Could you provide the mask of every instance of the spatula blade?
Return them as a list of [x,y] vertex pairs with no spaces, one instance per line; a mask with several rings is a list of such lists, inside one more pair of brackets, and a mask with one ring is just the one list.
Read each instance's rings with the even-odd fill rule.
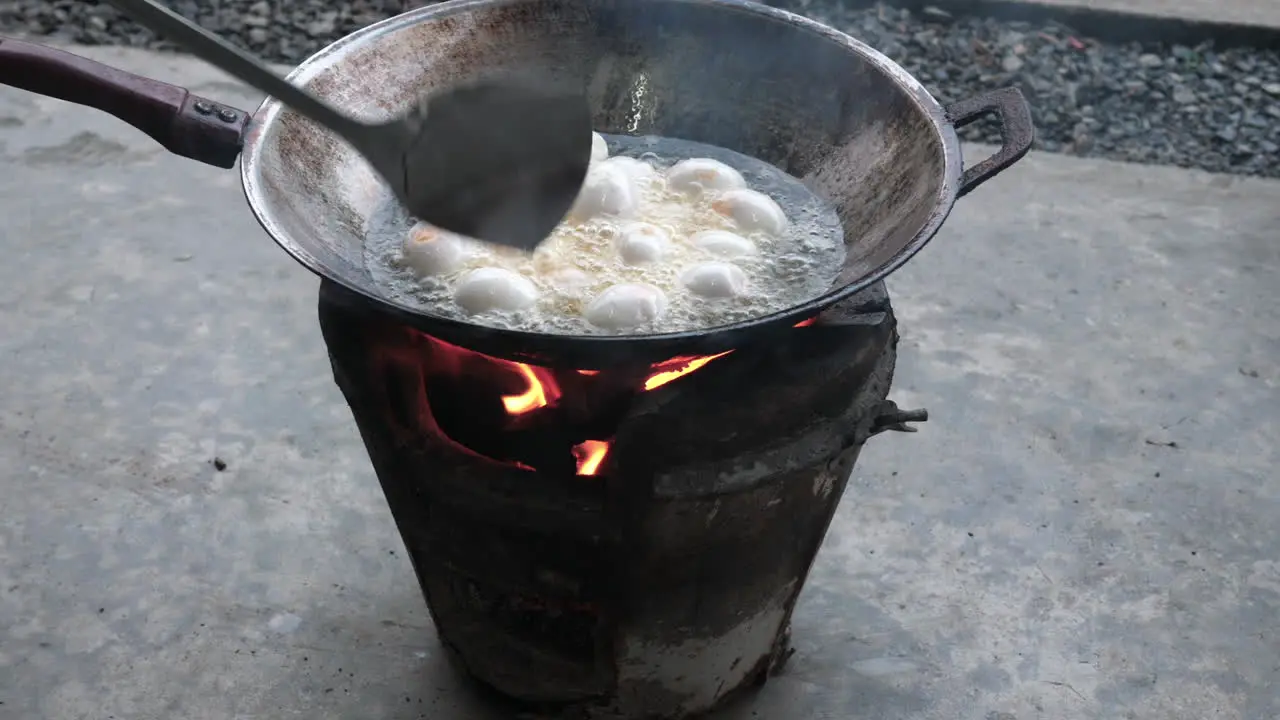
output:
[[589,104],[581,93],[546,84],[505,81],[480,83],[452,88],[427,99],[419,120],[416,141],[409,144],[405,157],[404,201],[410,213],[444,229],[492,243],[532,251],[560,223],[573,204],[581,188],[590,162],[592,121]]

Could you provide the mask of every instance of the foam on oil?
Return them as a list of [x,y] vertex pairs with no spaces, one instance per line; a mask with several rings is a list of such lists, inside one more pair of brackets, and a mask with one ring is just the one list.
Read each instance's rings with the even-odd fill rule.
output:
[[[637,158],[659,170],[649,179],[636,181],[639,210],[625,221],[601,216],[580,224],[563,223],[532,253],[470,241],[464,264],[444,275],[420,276],[402,263],[401,248],[414,223],[397,203],[390,203],[372,219],[365,249],[366,266],[377,288],[391,299],[428,312],[490,326],[554,334],[646,334],[695,330],[748,320],[796,305],[828,292],[846,256],[842,230],[835,209],[793,177],[767,163],[720,147],[663,137],[606,136],[610,155]],[[764,232],[741,232],[731,220],[713,208],[714,192],[694,198],[667,188],[664,171],[687,158],[711,158],[732,167],[744,177],[748,187],[771,197],[787,215],[787,228],[776,238]],[[753,241],[759,252],[729,260],[747,274],[747,291],[736,297],[706,299],[681,286],[680,276],[687,268],[705,261],[725,260],[691,244],[690,236],[708,229],[730,230]],[[470,316],[456,304],[453,293],[462,276],[480,267],[499,267],[518,273],[534,283],[539,295],[533,305],[517,311],[492,311]],[[656,321],[619,331],[595,327],[582,316],[587,305],[608,287],[621,283],[648,283],[666,292],[667,308]],[[651,264],[624,264],[615,245],[621,228],[635,221],[652,223],[667,231],[672,240],[664,258]],[[578,282],[564,282],[567,275],[574,275]]]

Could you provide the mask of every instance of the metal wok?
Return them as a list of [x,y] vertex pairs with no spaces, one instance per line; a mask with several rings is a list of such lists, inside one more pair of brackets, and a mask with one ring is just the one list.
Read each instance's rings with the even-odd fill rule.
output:
[[[514,360],[588,368],[718,353],[787,329],[886,277],[918,252],[936,233],[955,201],[1024,156],[1034,139],[1029,108],[1017,88],[1006,88],[944,108],[904,69],[857,40],[798,15],[742,0],[455,0],[415,10],[360,30],[315,54],[292,72],[288,79],[366,121],[382,120],[402,111],[426,91],[497,72],[538,67],[587,87],[597,131],[674,137],[717,145],[765,160],[797,176],[837,207],[845,232],[848,259],[828,293],[782,312],[699,331],[629,336],[573,336],[507,331],[433,315],[385,298],[370,279],[362,252],[367,222],[389,199],[389,192],[354,150],[269,98],[252,116],[191,95],[186,90],[128,74],[60,51],[11,40],[0,41],[0,82],[105,110],[149,134],[174,153],[230,169],[239,153],[245,196],[262,226],[282,248],[313,272],[341,286],[355,303],[463,347]],[[988,114],[1002,122],[1003,145],[993,156],[964,168],[956,129]]]

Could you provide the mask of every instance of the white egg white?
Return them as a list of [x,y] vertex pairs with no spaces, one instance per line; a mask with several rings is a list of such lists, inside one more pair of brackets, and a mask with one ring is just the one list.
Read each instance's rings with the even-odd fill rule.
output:
[[586,273],[576,268],[569,267],[553,270],[545,276],[547,280],[555,291],[563,293],[571,293],[576,292],[590,285],[592,280]]
[[670,249],[670,236],[667,231],[656,225],[645,222],[632,222],[623,227],[619,232],[616,242],[619,255],[624,264],[634,266],[661,261]]
[[636,183],[643,183],[648,182],[658,176],[658,171],[654,166],[640,159],[624,156],[614,156],[602,161],[601,165],[615,168],[628,176]]
[[609,157],[609,153],[607,143],[603,137],[598,133],[592,132],[592,143],[590,161],[595,162],[602,161]]
[[642,283],[625,283],[611,286],[591,301],[585,309],[583,314],[586,320],[594,326],[609,330],[624,330],[634,328],[660,319],[667,309],[667,298],[665,293],[656,286]]
[[692,236],[691,242],[694,246],[711,254],[725,258],[732,258],[750,256],[757,254],[758,249],[754,242],[738,234],[722,230],[707,230],[699,232]]
[[731,220],[739,230],[749,233],[762,232],[775,237],[781,235],[786,229],[788,222],[786,215],[777,203],[767,195],[751,189],[734,189],[722,193],[712,204],[713,209]]
[[634,214],[638,204],[633,180],[628,174],[615,166],[609,166],[602,163],[591,168],[588,172],[582,188],[569,213],[569,220],[573,222],[585,222],[601,216],[626,218]]
[[747,276],[743,270],[737,266],[729,263],[713,261],[699,264],[685,270],[680,277],[681,284],[693,294],[706,298],[724,298],[737,297],[745,294],[748,288]]
[[668,187],[679,192],[690,194],[699,194],[711,192],[719,192],[746,187],[746,181],[737,170],[721,162],[707,158],[692,158],[675,163],[666,173]]
[[468,241],[462,237],[424,223],[419,223],[412,228],[405,238],[401,252],[401,263],[420,277],[448,274],[462,267],[468,257]]
[[470,271],[458,283],[454,291],[454,302],[465,312],[472,315],[496,310],[509,311],[523,309],[533,304],[538,296],[537,288],[532,281],[513,271],[497,267],[484,267]]

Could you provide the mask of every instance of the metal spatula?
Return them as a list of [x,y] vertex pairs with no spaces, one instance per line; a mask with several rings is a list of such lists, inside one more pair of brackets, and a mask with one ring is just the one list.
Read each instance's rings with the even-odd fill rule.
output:
[[591,147],[591,111],[581,91],[527,79],[497,79],[443,90],[423,99],[407,115],[383,124],[369,124],[352,119],[311,94],[290,84],[256,59],[152,0],[109,0],[136,21],[180,45],[198,57],[262,91],[342,137],[368,160],[412,215],[437,227],[486,241],[527,250],[536,247],[565,216],[579,192],[587,170]]

